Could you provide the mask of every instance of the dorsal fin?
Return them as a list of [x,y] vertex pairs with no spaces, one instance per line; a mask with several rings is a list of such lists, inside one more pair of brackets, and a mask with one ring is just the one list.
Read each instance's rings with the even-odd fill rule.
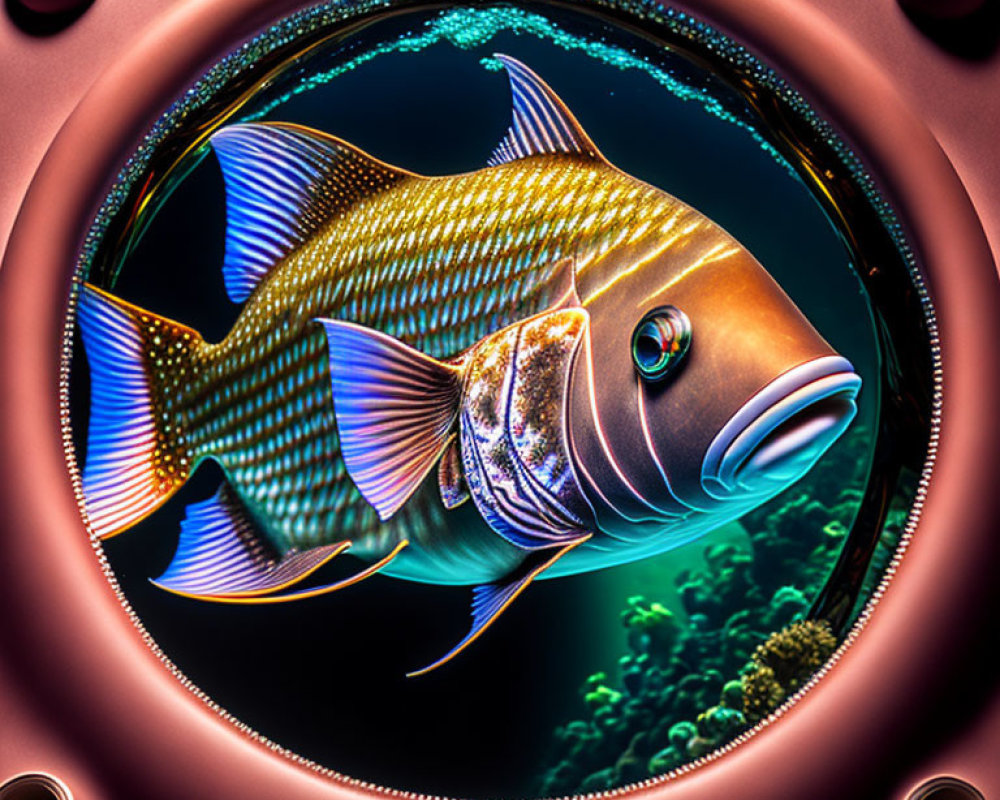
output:
[[509,76],[512,94],[513,119],[506,135],[491,155],[488,165],[495,166],[532,155],[547,153],[573,153],[605,162],[605,159],[565,104],[542,79],[522,63],[506,55],[495,54],[495,58],[503,64]]
[[226,188],[227,224],[224,266],[224,279],[228,295],[235,303],[245,300],[274,264],[310,238],[324,223],[359,200],[391,186],[405,177],[415,177],[412,173],[387,165],[341,140],[308,128],[286,123],[248,123],[221,128],[210,140],[222,167]]

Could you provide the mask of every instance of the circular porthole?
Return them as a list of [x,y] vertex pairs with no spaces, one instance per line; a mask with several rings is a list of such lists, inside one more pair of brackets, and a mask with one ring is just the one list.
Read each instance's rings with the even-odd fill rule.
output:
[[[80,261],[78,352],[67,365],[73,468],[111,576],[165,660],[240,723],[325,769],[382,786],[452,796],[587,794],[657,778],[720,750],[767,719],[824,669],[870,597],[903,535],[934,425],[931,309],[893,218],[865,174],[827,127],[763,65],[707,26],[665,10],[633,32],[598,8],[480,6],[339,13],[324,8],[283,23],[216,69],[162,120],[121,177]],[[516,331],[526,317],[554,314],[551,283],[571,271],[590,339],[575,348],[571,365],[535,375],[552,384],[529,395],[514,375],[464,374],[430,459],[402,505],[388,502],[384,482],[411,480],[393,465],[426,445],[404,432],[377,440],[352,422],[395,432],[409,417],[423,425],[431,406],[376,418],[370,404],[400,401],[397,376],[374,365],[363,327],[390,336],[425,359],[498,359],[497,332]],[[528,469],[542,429],[524,432],[524,421],[506,424],[510,456],[534,482],[476,461],[496,457],[491,428],[475,414],[489,392],[542,410],[550,394],[587,509],[537,505],[568,478]],[[417,674],[469,631],[470,602],[527,588],[527,573],[559,557],[489,633],[433,674]],[[667,380],[640,369],[638,395],[620,379],[630,374],[629,349],[613,335],[632,326],[676,362]],[[644,293],[686,307],[683,349],[673,321],[656,308],[634,321],[628,310]],[[454,510],[435,469],[442,448],[457,431],[453,490],[473,495]],[[596,431],[579,419],[577,386],[589,359]],[[372,569],[381,574],[328,597],[313,596]],[[652,441],[652,458],[630,429],[630,407]],[[310,571],[331,547],[352,547],[316,573]],[[471,635],[493,622],[473,604]],[[498,491],[514,491],[512,512],[493,500]],[[266,548],[256,575],[242,560]],[[327,329],[316,318],[347,322],[353,329]],[[572,553],[560,554],[577,535],[591,536]]]
[[938,458],[944,385],[939,300],[908,215],[918,213],[895,185],[782,74],[720,27],[666,6],[624,3],[419,5],[319,5],[276,20],[191,75],[178,64],[165,69],[162,90],[173,102],[126,101],[128,124],[102,161],[120,172],[80,175],[81,195],[63,206],[85,233],[57,239],[66,296],[57,390],[65,466],[79,523],[89,531],[104,592],[142,635],[146,670],[209,708],[237,748],[263,741],[262,761],[308,766],[306,781],[428,795],[553,797],[675,785],[776,729],[832,682],[827,676],[857,648],[920,531]]
[[33,773],[16,776],[0,785],[0,800],[72,800],[72,796],[61,782],[51,776],[38,773]]
[[910,800],[981,800],[984,795],[968,783],[957,778],[942,776],[931,780],[922,785],[910,795]]

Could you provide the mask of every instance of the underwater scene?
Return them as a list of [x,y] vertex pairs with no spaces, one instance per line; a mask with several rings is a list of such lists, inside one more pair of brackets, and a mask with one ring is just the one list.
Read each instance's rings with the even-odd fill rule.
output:
[[488,4],[446,6],[323,5],[277,25],[224,60],[162,117],[119,178],[81,254],[66,381],[70,469],[107,575],[168,669],[246,732],[318,769],[387,788],[432,795],[546,797],[607,791],[684,770],[750,734],[813,682],[857,630],[907,532],[933,419],[933,323],[903,237],[858,160],[785,83],[738,46],[686,15],[638,3]]

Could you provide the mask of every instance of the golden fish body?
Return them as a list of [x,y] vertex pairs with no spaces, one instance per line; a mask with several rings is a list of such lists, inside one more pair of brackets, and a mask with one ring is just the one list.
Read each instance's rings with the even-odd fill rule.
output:
[[221,463],[234,489],[276,547],[302,549],[352,538],[352,554],[382,555],[402,538],[431,547],[446,527],[436,496],[416,504],[419,509],[389,525],[383,524],[354,487],[340,458],[323,331],[314,320],[319,316],[348,320],[394,335],[415,348],[443,358],[455,356],[493,332],[543,308],[552,293],[550,270],[562,259],[571,257],[585,286],[587,265],[616,246],[627,245],[639,252],[662,240],[663,233],[709,222],[663,193],[601,163],[584,166],[569,156],[543,155],[454,177],[430,178],[409,175],[329,221],[317,235],[275,267],[254,292],[225,340],[193,349],[189,380],[175,380],[162,394],[164,410],[186,444],[191,469],[207,456]]

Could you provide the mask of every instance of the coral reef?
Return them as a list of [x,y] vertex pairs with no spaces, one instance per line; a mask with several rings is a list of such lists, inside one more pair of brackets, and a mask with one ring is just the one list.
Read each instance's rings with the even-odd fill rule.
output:
[[815,671],[832,655],[837,646],[837,641],[826,624],[820,621],[801,621],[771,635],[766,642],[758,647],[742,677],[743,707],[747,722],[754,723],[764,718],[774,710],[788,697],[800,689]]
[[[685,615],[674,614],[662,604],[639,596],[628,597],[622,615],[628,652],[619,659],[617,680],[602,671],[588,677],[582,689],[587,716],[558,727],[537,787],[541,796],[558,796],[607,790],[668,772],[715,750],[764,717],[793,695],[836,648],[836,639],[822,623],[803,621],[811,602],[827,578],[855,515],[865,475],[868,432],[859,427],[828,455],[829,462],[780,497],[741,519],[749,540],[747,544],[715,544],[703,547],[704,567],[680,572],[676,587]],[[876,562],[886,562],[905,520],[904,510],[892,512]]]

